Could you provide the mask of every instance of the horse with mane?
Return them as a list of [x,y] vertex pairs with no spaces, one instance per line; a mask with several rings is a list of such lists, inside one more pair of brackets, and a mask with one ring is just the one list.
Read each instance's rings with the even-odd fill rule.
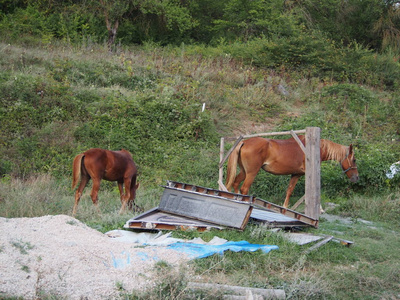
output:
[[[92,148],[83,153],[77,155],[73,161],[73,171],[72,190],[77,184],[79,179],[81,179],[79,186],[75,194],[75,201],[73,209],[73,215],[75,215],[82,193],[89,180],[92,179],[93,183],[91,194],[91,198],[94,205],[98,208],[98,192],[100,187],[100,183],[102,179],[109,181],[117,181],[120,194],[121,205],[120,213],[124,212],[126,205],[131,209],[138,206],[134,203],[137,188],[139,187],[139,183],[136,183],[137,175],[137,168],[130,153],[124,149],[120,151],[113,151],[96,148]],[[123,186],[126,188],[124,193]]]
[[[239,193],[239,184],[244,181],[240,189],[240,194],[248,194],[251,185],[260,169],[275,175],[292,175],[289,184],[283,206],[288,207],[290,197],[300,177],[305,174],[305,155],[299,144],[293,137],[288,139],[281,140],[277,139],[268,139],[257,137],[253,137],[239,143],[235,148],[228,159],[226,186],[229,192],[233,186],[235,193]],[[356,162],[352,145],[348,146],[341,145],[325,139],[320,139],[320,157],[321,161],[334,160],[339,162],[343,171],[352,182],[357,182],[359,178]],[[300,141],[305,145],[305,136],[299,136]],[[237,164],[239,164],[240,172],[236,177]]]

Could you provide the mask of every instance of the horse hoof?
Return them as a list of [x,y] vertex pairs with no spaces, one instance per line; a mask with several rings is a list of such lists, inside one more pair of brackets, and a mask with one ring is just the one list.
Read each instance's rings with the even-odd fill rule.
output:
[[141,207],[136,205],[133,211],[136,213],[140,212],[144,212],[144,209]]

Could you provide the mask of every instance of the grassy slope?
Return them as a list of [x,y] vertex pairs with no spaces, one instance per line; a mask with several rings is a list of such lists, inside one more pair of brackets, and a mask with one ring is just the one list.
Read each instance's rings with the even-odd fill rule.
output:
[[[358,139],[362,143],[375,141],[377,145],[391,139],[396,125],[377,119],[370,113],[343,125],[346,115],[333,111],[327,111],[323,101],[327,99],[320,96],[323,89],[333,83],[305,77],[295,73],[276,74],[273,70],[255,69],[236,62],[229,57],[206,58],[195,55],[186,55],[185,49],[132,48],[111,56],[104,49],[96,48],[74,49],[64,46],[44,49],[1,44],[2,58],[2,67],[15,76],[43,76],[43,81],[49,83],[48,65],[53,72],[65,76],[58,78],[68,92],[81,93],[95,89],[106,96],[110,90],[134,98],[139,94],[180,94],[185,101],[201,104],[206,102],[206,109],[213,119],[220,136],[235,136],[239,134],[269,131],[290,126],[318,125],[316,118],[323,126],[323,136],[330,138],[335,136],[344,144]],[[190,272],[195,272],[202,280],[227,284],[269,288],[284,288],[290,299],[399,299],[399,250],[400,245],[398,216],[399,210],[399,195],[395,193],[388,196],[344,196],[339,194],[328,199],[340,203],[335,212],[351,217],[352,223],[329,222],[322,218],[320,229],[310,231],[336,235],[354,241],[355,245],[350,248],[331,242],[309,255],[300,255],[308,246],[300,247],[285,241],[281,235],[272,233],[262,227],[250,226],[243,232],[231,231],[201,234],[207,240],[214,234],[233,240],[246,240],[256,243],[278,244],[281,250],[266,255],[261,253],[228,253],[222,257],[216,256],[194,262]],[[57,180],[45,174],[25,181],[4,177],[0,184],[1,217],[30,217],[48,214],[69,213],[73,201],[69,187],[70,183],[67,174]],[[200,156],[186,153],[184,157],[192,164],[183,164],[181,158],[170,157],[171,164],[159,169],[142,167],[142,176],[144,183],[138,195],[138,201],[146,210],[155,206],[162,190],[157,186],[167,179],[182,180],[216,188],[218,145],[213,144],[200,150]],[[94,214],[89,198],[87,189],[77,217],[103,232],[121,226],[129,215],[117,216],[119,205],[117,189],[105,183],[103,194],[99,197],[103,213],[100,217]],[[102,86],[96,80],[111,81],[112,75],[104,67],[121,65],[123,72],[133,72],[135,78],[157,78],[157,86],[151,90],[132,89],[117,84]],[[175,280],[186,280],[178,274],[167,281],[162,277],[164,283],[142,298],[156,298],[161,294],[185,298],[186,291],[172,289]],[[389,103],[397,95],[383,91],[367,89],[384,103]],[[61,133],[63,145],[71,142],[73,134],[64,129]],[[46,136],[51,144],[60,141],[59,137],[51,138],[52,128]],[[79,122],[75,119],[66,123],[75,126]],[[65,148],[70,152],[67,161],[76,149]],[[316,114],[303,118],[310,110]],[[362,223],[361,218],[375,223]],[[263,176],[255,185],[262,185]],[[68,67],[71,73],[62,73]],[[57,116],[57,110],[52,110],[53,116]],[[283,86],[289,94],[282,93]],[[114,199],[107,202],[101,199]],[[81,69],[72,67],[77,64]],[[92,103],[92,108],[99,103]]]

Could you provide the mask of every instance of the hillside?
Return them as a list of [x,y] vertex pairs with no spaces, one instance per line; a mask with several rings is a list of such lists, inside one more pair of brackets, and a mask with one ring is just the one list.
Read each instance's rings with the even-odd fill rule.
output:
[[[157,47],[128,47],[111,54],[99,45],[80,47],[60,43],[56,44],[31,46],[14,44],[0,44],[1,134],[1,146],[0,174],[22,177],[35,173],[50,173],[57,177],[69,176],[72,157],[91,146],[113,150],[124,148],[132,152],[140,168],[141,181],[147,185],[161,184],[170,179],[215,187],[220,137],[280,130],[303,129],[308,126],[319,126],[323,137],[339,143],[355,145],[361,178],[359,183],[350,187],[357,191],[377,191],[397,186],[398,178],[388,182],[384,174],[391,164],[399,159],[399,110],[400,97],[397,90],[346,82],[338,82],[331,78],[308,77],[304,72],[261,68],[246,63],[218,50],[212,55],[210,49],[186,46],[161,48]],[[323,174],[328,196],[349,186],[334,165],[327,165]],[[274,179],[271,187],[257,181],[253,188],[258,193],[275,186],[284,179]]]
[[[220,137],[319,126],[322,137],[347,145],[353,142],[361,180],[354,184],[346,179],[337,163],[323,163],[321,172],[322,203],[335,218],[321,217],[319,229],[311,229],[312,233],[334,235],[355,242],[351,249],[332,241],[312,253],[304,254],[308,247],[290,243],[277,233],[264,226],[249,224],[244,231],[228,230],[199,233],[189,231],[173,233],[181,238],[201,236],[206,241],[217,235],[232,241],[246,240],[253,243],[279,245],[279,250],[271,254],[230,252],[191,262],[186,269],[177,271],[168,255],[145,271],[156,273],[155,285],[145,292],[134,282],[117,282],[111,286],[106,278],[106,288],[119,293],[132,293],[132,299],[191,298],[184,281],[193,276],[199,281],[252,287],[284,289],[288,299],[394,299],[398,297],[399,191],[400,173],[390,180],[385,174],[391,164],[400,159],[399,111],[400,99],[396,81],[383,81],[390,72],[372,75],[371,69],[338,79],[338,73],[301,68],[268,67],[234,54],[238,46],[209,48],[197,46],[163,47],[152,45],[121,47],[111,54],[105,46],[97,44],[72,45],[60,42],[44,43],[34,40],[23,40],[18,43],[0,43],[0,215],[7,225],[22,221],[39,225],[39,217],[57,222],[61,218],[67,222],[64,230],[81,223],[101,232],[121,228],[133,212],[118,215],[120,204],[116,184],[103,181],[99,196],[100,214],[90,202],[90,188],[85,189],[75,220],[62,215],[70,215],[74,199],[71,183],[71,163],[75,155],[91,147],[98,147],[115,150],[125,148],[131,152],[139,168],[139,188],[136,200],[146,211],[158,205],[163,184],[169,179],[217,189]],[[0,248],[0,254],[15,253],[12,273],[27,275],[30,283],[27,293],[52,298],[58,293],[48,281],[54,276],[66,282],[74,281],[64,273],[40,274],[41,269],[55,257],[45,255],[36,261],[30,260],[28,256],[42,253],[43,244],[35,231],[33,238],[27,230],[19,241],[10,234]],[[265,199],[281,204],[290,178],[260,172],[250,192]],[[293,202],[304,194],[304,184],[299,183],[292,198]],[[73,260],[72,272],[82,265],[79,258]],[[127,274],[144,279],[143,275],[129,269]],[[61,268],[68,268],[63,263],[71,257],[67,254],[60,260]],[[377,59],[376,69],[385,69],[381,62]],[[101,261],[110,258],[104,252]],[[104,264],[93,264],[104,269]]]

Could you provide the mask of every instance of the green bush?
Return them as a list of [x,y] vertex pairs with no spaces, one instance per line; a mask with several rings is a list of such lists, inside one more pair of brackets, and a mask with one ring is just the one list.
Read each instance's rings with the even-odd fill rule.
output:
[[350,111],[357,115],[361,114],[365,114],[367,109],[372,106],[378,103],[374,98],[372,92],[366,89],[361,86],[349,84],[336,84],[338,85],[329,86],[324,89],[322,94],[321,101],[325,109],[334,111],[339,112],[343,112]]
[[320,33],[303,32],[284,37],[276,36],[269,38],[259,38],[251,40],[246,43],[235,43],[231,45],[223,47],[224,52],[231,54],[235,58],[242,59],[248,63],[261,67],[266,67],[285,70],[286,69],[299,71],[310,77],[321,77],[324,81],[331,82],[332,80],[340,82],[350,82],[360,84],[366,84],[391,89],[396,88],[400,78],[400,70],[398,64],[390,54],[376,54],[369,50],[355,43],[345,46],[338,44],[334,41],[326,38]]
[[386,174],[389,170],[391,165],[398,160],[395,153],[385,144],[364,144],[360,146],[360,150],[358,156],[358,164],[360,176],[360,180],[357,184],[359,190],[371,192],[381,192],[386,190],[389,188],[398,188],[387,178]]
[[31,0],[26,7],[21,6],[15,9],[12,13],[0,15],[0,34],[5,37],[10,41],[18,40],[23,42],[28,45],[31,44],[37,45],[44,44],[51,44],[55,38],[68,42],[81,43],[88,37],[97,42],[106,36],[106,28],[101,20],[94,14],[88,13],[87,8],[83,5],[75,5],[60,7],[56,4],[50,9],[47,7],[41,7],[39,3],[35,3]]
[[[77,128],[74,135],[77,141],[89,147],[100,147],[110,149],[119,149],[124,148],[129,150],[133,153],[140,165],[145,165],[144,170],[151,168],[165,169],[163,175],[172,174],[175,178],[182,176],[178,171],[182,171],[179,167],[183,165],[178,160],[184,160],[184,155],[197,155],[202,146],[216,141],[215,129],[207,112],[201,113],[200,105],[184,105],[181,99],[160,98],[147,96],[142,98],[132,100],[115,98],[103,103],[105,107],[99,106],[97,112],[92,115],[92,119],[87,121]],[[164,181],[171,178],[163,178]]]

